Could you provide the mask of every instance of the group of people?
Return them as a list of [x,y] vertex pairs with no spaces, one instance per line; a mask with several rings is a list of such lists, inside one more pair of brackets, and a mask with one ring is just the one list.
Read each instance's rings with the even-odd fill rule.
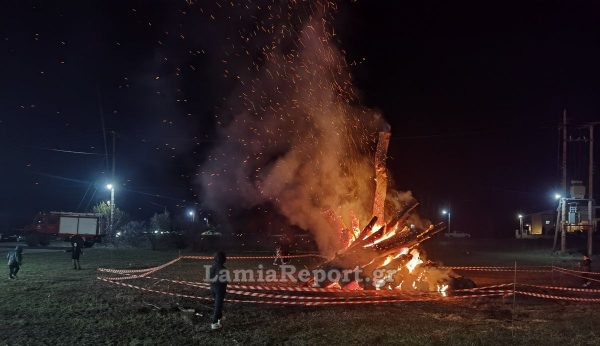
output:
[[[23,263],[23,248],[21,245],[17,245],[14,250],[8,252],[6,256],[8,264],[9,270],[9,279],[17,279],[17,275]],[[80,257],[83,253],[84,241],[82,237],[78,235],[74,235],[76,236],[71,237],[71,248],[65,252],[70,252],[73,265],[73,269],[77,270],[81,269],[80,261]]]

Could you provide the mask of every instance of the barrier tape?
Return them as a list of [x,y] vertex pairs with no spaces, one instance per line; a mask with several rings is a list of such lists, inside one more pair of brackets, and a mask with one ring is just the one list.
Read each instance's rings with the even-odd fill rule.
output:
[[[437,297],[425,297],[406,299],[361,300],[347,301],[298,301],[284,300],[280,301],[272,300],[246,300],[225,298],[225,302],[248,303],[282,305],[302,305],[306,306],[329,305],[346,305],[371,304],[405,302],[428,301],[448,300],[486,297],[506,295],[505,293],[492,293],[488,294],[483,294],[459,296],[447,297],[435,296]],[[125,283],[108,280],[104,278],[98,277],[98,279],[113,284],[136,289],[143,291],[185,298],[207,300],[213,300],[209,297],[196,296],[178,293],[162,291],[133,285]],[[508,295],[513,294],[510,291]]]
[[563,269],[556,267],[558,268],[554,268],[560,273],[562,273],[564,274],[573,276],[581,278],[589,281],[600,282],[600,280],[599,279],[595,279],[581,275],[576,274],[572,272],[566,271],[561,270]]
[[[228,293],[245,296],[265,298],[282,299],[317,300],[336,300],[359,299],[373,299],[382,297],[417,296],[426,296],[435,294],[436,298],[440,296],[438,291],[428,291],[430,292],[416,291],[384,290],[379,291],[375,290],[351,291],[356,295],[337,297],[309,296],[287,295],[236,290],[231,288],[246,288],[251,287],[256,290],[257,286],[229,285]],[[510,283],[469,289],[457,290],[452,291],[453,294],[460,293],[483,291],[487,293],[500,293],[505,294],[512,291],[500,290],[490,290],[493,288],[505,287],[511,285]],[[205,289],[209,289],[210,284],[202,282],[194,282],[161,278],[147,277],[144,278],[158,280],[157,283],[163,281]],[[272,288],[272,290],[293,289],[298,287],[272,286],[259,286],[262,291],[266,288]],[[327,289],[327,293],[340,293],[341,290]],[[102,279],[111,280],[107,278],[100,278]],[[315,291],[319,293],[324,291]]]
[[519,294],[529,296],[546,299],[561,300],[567,301],[584,302],[600,302],[600,298],[588,298],[572,297],[553,295],[538,293],[522,291],[515,291],[516,294]]
[[553,269],[561,270],[563,271],[575,273],[580,273],[590,275],[600,275],[600,272],[592,272],[582,271],[570,269],[559,267],[553,266]]
[[[211,260],[215,258],[212,256],[191,256],[187,255],[185,256],[180,256],[171,261],[159,266],[149,268],[131,269],[119,269],[101,268],[97,268],[97,271],[114,273],[118,274],[137,273],[154,272],[162,269],[182,259],[190,259]],[[302,254],[300,255],[274,256],[235,256],[227,257],[228,260],[251,259],[270,259],[281,258],[286,259],[297,258],[316,257],[327,258],[317,254]]]
[[121,274],[138,273],[155,272],[164,268],[180,260],[182,257],[180,256],[168,262],[158,266],[149,268],[139,269],[122,269],[124,270],[105,268],[97,268],[98,271],[105,272]]
[[[243,286],[231,287],[237,285],[228,285],[228,293],[257,297],[261,297],[285,299],[291,299],[295,298],[299,299],[316,300],[332,300],[355,299],[367,299],[377,298],[383,296],[388,297],[412,295],[412,296],[425,295],[431,295],[440,296],[440,291],[412,291],[390,290],[369,290],[353,291],[351,292],[357,295],[351,296],[334,297],[312,296],[284,295],[262,293],[231,289],[234,288],[249,287],[247,286]],[[470,289],[456,290],[452,291],[452,293],[474,292],[485,290],[486,293],[505,293],[510,292],[505,290],[492,290],[492,288],[506,287],[513,284],[502,284]],[[204,289],[209,289],[209,283],[193,282],[167,279],[151,278],[164,281],[196,287]],[[332,293],[339,293],[340,289]],[[332,291],[328,291],[330,294]]]
[[[328,258],[318,254],[301,254],[299,255],[295,255],[275,256],[277,255],[269,256],[227,256],[227,260],[251,259],[274,259],[279,258],[283,259],[302,258],[313,257]],[[196,256],[186,255],[181,257],[185,259],[193,259],[210,260],[214,259],[214,256]]]
[[541,289],[552,290],[570,291],[574,292],[593,293],[600,293],[600,289],[577,288],[573,287],[555,286],[536,285],[530,284],[529,284],[519,284],[517,285],[523,286]]
[[[441,266],[443,267],[436,267],[442,269],[447,269],[468,271],[472,271],[505,272],[515,272],[515,267],[491,266],[486,267],[466,266]],[[521,267],[516,269],[517,272],[534,272],[545,273],[553,271],[551,266],[540,266],[536,267],[524,267],[526,268]],[[548,269],[541,269],[546,268]]]

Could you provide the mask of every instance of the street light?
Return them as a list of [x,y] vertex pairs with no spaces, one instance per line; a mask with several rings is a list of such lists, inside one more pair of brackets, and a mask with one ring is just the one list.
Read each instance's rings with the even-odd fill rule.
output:
[[448,233],[451,233],[451,212],[449,210],[443,209],[442,212],[443,215],[447,215],[448,221]]
[[191,211],[188,211],[188,216],[190,216],[192,220],[192,223],[196,222],[195,221],[195,212],[193,210],[189,210]]
[[523,216],[522,214],[518,214],[518,218],[520,223],[520,227],[519,228],[521,236],[523,236]]
[[109,234],[112,234],[114,224],[114,220],[115,200],[115,189],[112,183],[106,184],[106,188],[110,190],[111,191],[110,210],[109,230]]
[[562,199],[560,198],[562,197],[561,194],[557,193],[556,193],[554,196],[556,200]]

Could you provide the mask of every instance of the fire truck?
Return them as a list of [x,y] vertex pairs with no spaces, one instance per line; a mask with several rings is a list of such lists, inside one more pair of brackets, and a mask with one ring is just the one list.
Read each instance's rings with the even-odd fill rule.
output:
[[49,245],[50,241],[54,239],[61,239],[67,241],[74,235],[79,235],[84,241],[85,247],[90,247],[94,244],[101,241],[103,228],[105,224],[103,215],[95,213],[52,212],[47,213],[38,213],[31,224],[25,227],[23,233],[26,243],[30,246],[36,246],[40,245],[45,246]]

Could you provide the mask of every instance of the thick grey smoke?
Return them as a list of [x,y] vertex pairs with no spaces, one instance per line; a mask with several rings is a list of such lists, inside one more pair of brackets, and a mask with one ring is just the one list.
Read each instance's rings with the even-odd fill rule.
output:
[[[307,18],[297,31],[291,29],[263,52],[261,65],[252,65],[249,70],[256,70],[251,80],[241,80],[239,95],[231,99],[233,114],[228,114],[230,121],[220,130],[221,141],[213,150],[201,171],[201,182],[205,193],[204,200],[214,210],[226,211],[232,208],[247,208],[271,201],[292,224],[312,232],[322,252],[331,253],[339,248],[339,235],[330,225],[322,213],[330,208],[350,225],[349,217],[353,212],[364,224],[371,218],[374,188],[373,154],[378,131],[387,127],[380,114],[358,105],[344,58],[332,41],[331,31],[324,11],[318,11]],[[275,29],[273,35],[279,35]]]

